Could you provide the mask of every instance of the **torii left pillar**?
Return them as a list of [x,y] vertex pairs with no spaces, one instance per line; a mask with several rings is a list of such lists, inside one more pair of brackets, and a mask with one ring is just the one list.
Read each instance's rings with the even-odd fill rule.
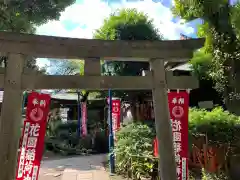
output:
[[4,91],[3,102],[1,110],[0,129],[0,180],[14,180],[15,178],[16,169],[15,169],[17,161],[17,153],[16,149],[18,149],[20,133],[20,129],[22,121],[21,112],[22,114],[22,103],[23,93],[21,87],[22,74],[24,66],[24,56],[20,54],[9,54],[7,61],[7,66],[4,79]]

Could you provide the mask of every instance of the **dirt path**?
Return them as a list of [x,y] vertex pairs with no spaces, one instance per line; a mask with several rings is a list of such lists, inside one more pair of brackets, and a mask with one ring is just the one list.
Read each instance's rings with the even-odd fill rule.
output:
[[103,166],[102,162],[106,159],[106,155],[93,155],[91,156],[79,156],[68,158],[61,158],[61,159],[54,157],[48,158],[44,158],[43,162],[42,162],[40,171],[39,180],[110,180],[108,172],[106,172]]

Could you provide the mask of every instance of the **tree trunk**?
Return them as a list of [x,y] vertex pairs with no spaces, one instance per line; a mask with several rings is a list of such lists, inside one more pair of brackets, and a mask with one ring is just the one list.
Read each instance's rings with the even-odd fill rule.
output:
[[240,83],[239,85],[240,79],[240,64],[239,60],[233,60],[234,62],[232,65],[232,72],[228,77],[230,81],[229,86],[229,88],[226,88],[232,91],[228,91],[226,95],[228,97],[224,98],[226,99],[225,103],[227,108],[230,112],[240,116]]
[[[230,13],[231,11],[229,3],[226,3],[226,5],[221,7],[218,12],[212,13],[207,15],[205,19],[209,24],[212,29],[213,41],[214,57],[217,58],[215,61],[221,60],[221,59],[225,60],[224,65],[225,69],[224,75],[227,80],[227,82],[224,87],[224,97],[226,106],[229,111],[235,114],[240,115],[240,85],[238,85],[240,81],[240,61],[238,56],[239,48],[239,43],[235,32],[233,27],[231,23]],[[204,12],[208,8],[206,3],[206,6]]]

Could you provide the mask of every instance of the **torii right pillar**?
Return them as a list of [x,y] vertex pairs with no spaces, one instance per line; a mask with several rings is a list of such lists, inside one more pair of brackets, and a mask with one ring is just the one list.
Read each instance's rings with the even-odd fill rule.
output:
[[[152,91],[154,110],[156,130],[158,141],[161,143],[158,143],[159,158],[159,175],[161,178],[161,180],[177,180],[175,158],[173,144],[172,130],[171,128],[169,110],[168,104],[167,87],[166,77],[164,65],[164,59],[151,59],[150,62],[151,72],[153,83],[153,87]],[[182,83],[188,84],[188,82],[179,82]],[[188,87],[190,89],[194,87]]]

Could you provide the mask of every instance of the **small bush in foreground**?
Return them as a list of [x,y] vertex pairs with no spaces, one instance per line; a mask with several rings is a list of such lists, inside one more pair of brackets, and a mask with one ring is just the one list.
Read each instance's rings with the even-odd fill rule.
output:
[[153,169],[154,163],[152,159],[153,157],[153,147],[152,143],[155,136],[153,129],[147,125],[142,123],[131,123],[122,128],[117,134],[117,140],[115,152],[116,154],[116,165],[117,171],[124,175],[128,175],[130,169],[132,178],[137,179],[150,176]]

